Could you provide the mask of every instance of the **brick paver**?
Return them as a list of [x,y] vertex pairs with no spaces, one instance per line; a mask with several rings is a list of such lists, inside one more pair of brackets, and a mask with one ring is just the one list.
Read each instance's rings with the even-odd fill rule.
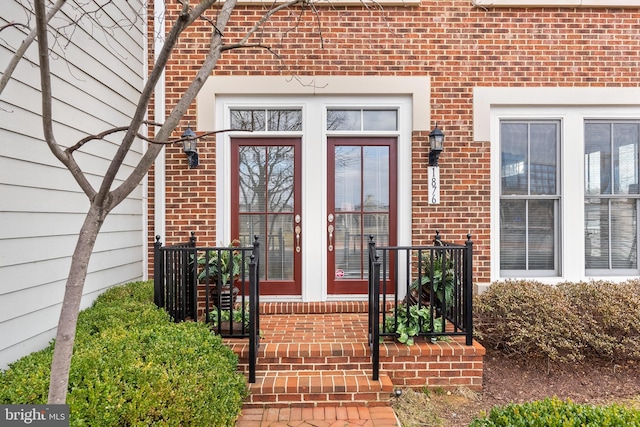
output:
[[370,408],[364,407],[326,407],[304,408],[272,408],[266,409],[252,408],[244,409],[236,423],[236,427],[353,427],[357,426],[364,427],[401,427],[391,407],[383,406]]

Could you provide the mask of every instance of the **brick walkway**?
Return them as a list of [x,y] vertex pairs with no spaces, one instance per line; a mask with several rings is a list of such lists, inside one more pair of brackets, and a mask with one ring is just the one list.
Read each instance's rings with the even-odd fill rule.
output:
[[253,408],[243,409],[241,417],[236,421],[236,427],[352,427],[356,426],[375,427],[401,427],[393,411],[389,406],[371,407],[325,407],[303,408],[275,408],[263,409]]

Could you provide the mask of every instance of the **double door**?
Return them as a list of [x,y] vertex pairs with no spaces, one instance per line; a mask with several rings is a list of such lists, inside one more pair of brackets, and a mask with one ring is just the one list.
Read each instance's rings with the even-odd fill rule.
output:
[[[324,286],[328,296],[342,294],[367,294],[367,244],[371,235],[378,245],[396,244],[396,138],[328,138],[327,143],[326,187],[322,186],[321,177],[304,176],[301,138],[233,138],[231,142],[231,235],[240,238],[246,246],[251,243],[255,234],[260,242],[260,259],[261,295],[301,296],[304,286]],[[304,223],[303,208],[305,197],[312,198],[323,197],[327,218],[322,222]],[[317,263],[325,263],[326,277],[305,275],[307,283],[302,283],[304,265],[317,267]],[[322,226],[326,238],[322,241],[305,241],[303,230]]]

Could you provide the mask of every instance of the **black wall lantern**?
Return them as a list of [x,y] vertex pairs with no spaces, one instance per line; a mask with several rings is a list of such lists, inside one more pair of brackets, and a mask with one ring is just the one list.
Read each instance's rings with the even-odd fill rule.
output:
[[190,168],[196,168],[199,164],[199,159],[196,146],[197,142],[197,136],[193,130],[189,126],[184,132],[181,136],[183,140],[183,150],[188,158]]
[[436,124],[435,128],[430,132],[429,137],[430,146],[429,159],[429,166],[438,166],[438,160],[440,155],[443,150],[444,137],[444,133],[439,129],[437,123]]

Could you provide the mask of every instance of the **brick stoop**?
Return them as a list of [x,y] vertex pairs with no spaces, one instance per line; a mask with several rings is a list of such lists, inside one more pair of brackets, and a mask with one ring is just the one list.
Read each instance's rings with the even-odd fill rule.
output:
[[[380,344],[380,375],[377,381],[372,380],[372,364],[367,339],[367,326],[366,303],[357,302],[303,303],[261,303],[260,328],[263,336],[258,351],[256,383],[249,384],[250,394],[244,408],[283,407],[373,406],[388,405],[394,388],[434,386],[449,388],[464,386],[471,389],[481,389],[484,348],[475,342],[473,346],[465,346],[463,340],[454,339],[435,343],[418,342],[411,347],[392,341],[385,341]],[[227,343],[239,357],[239,369],[248,373],[248,341],[227,339]]]

